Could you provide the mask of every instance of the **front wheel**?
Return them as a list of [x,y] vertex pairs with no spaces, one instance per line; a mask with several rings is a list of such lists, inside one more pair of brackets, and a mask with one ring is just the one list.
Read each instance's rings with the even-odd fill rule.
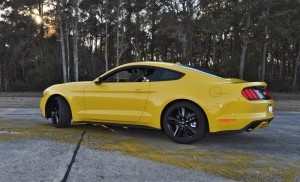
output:
[[201,139],[206,136],[207,130],[207,123],[206,118],[204,114],[199,107],[192,103],[188,102],[179,102],[170,106],[166,111],[163,117],[163,124],[165,133],[173,140],[179,143],[185,144],[190,143],[197,141]]
[[63,98],[59,96],[55,97],[52,103],[51,112],[52,125],[58,128],[62,128],[70,126],[71,120],[71,111],[68,102]]

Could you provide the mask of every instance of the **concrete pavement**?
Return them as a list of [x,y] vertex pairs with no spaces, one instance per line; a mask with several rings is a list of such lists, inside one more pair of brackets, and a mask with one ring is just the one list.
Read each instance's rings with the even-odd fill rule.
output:
[[180,145],[169,140],[164,134],[154,130],[146,130],[96,125],[75,125],[65,129],[57,129],[51,126],[50,122],[40,117],[39,109],[9,109],[0,108],[0,181],[60,181],[67,177],[68,181],[215,181],[234,180],[243,181],[252,180],[277,181],[285,180],[300,181],[300,121],[300,113],[294,112],[277,112],[276,117],[269,127],[249,133],[235,134],[215,134],[207,136],[204,140],[192,145]]
[[0,118],[3,117],[3,118],[20,119],[30,120],[41,121],[46,121],[46,119],[42,117],[41,118],[41,113],[39,109],[33,108],[0,108]]

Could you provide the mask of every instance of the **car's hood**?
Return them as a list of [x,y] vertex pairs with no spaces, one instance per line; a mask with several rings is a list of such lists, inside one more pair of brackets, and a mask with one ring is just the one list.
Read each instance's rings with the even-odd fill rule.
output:
[[59,84],[53,85],[55,87],[66,87],[75,86],[76,87],[85,86],[92,83],[92,81],[81,81],[79,82],[71,82]]
[[68,91],[75,92],[83,92],[85,87],[88,85],[94,83],[91,81],[83,81],[81,82],[73,82],[58,84],[48,87],[46,90],[50,92],[54,90],[56,91],[54,92],[64,92]]

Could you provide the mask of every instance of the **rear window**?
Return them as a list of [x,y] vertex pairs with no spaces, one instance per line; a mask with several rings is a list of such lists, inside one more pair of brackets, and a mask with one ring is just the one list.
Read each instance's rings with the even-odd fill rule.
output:
[[195,68],[185,66],[181,65],[174,65],[180,67],[181,68],[189,70],[202,74],[210,76],[217,78],[222,78],[220,77],[215,75],[202,71]]

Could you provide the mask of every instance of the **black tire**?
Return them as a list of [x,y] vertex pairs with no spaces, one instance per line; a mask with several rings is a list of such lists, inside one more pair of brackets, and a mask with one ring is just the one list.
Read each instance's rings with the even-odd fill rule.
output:
[[58,128],[62,128],[69,127],[71,122],[71,111],[68,102],[63,98],[59,96],[58,96],[53,99],[53,100],[51,108],[51,118],[53,126],[57,127]]
[[204,114],[200,108],[196,105],[192,103],[185,101],[175,103],[169,107],[167,109],[163,117],[163,125],[165,133],[174,141],[179,143],[186,144],[198,141],[206,136],[207,132],[207,123],[206,118]]

